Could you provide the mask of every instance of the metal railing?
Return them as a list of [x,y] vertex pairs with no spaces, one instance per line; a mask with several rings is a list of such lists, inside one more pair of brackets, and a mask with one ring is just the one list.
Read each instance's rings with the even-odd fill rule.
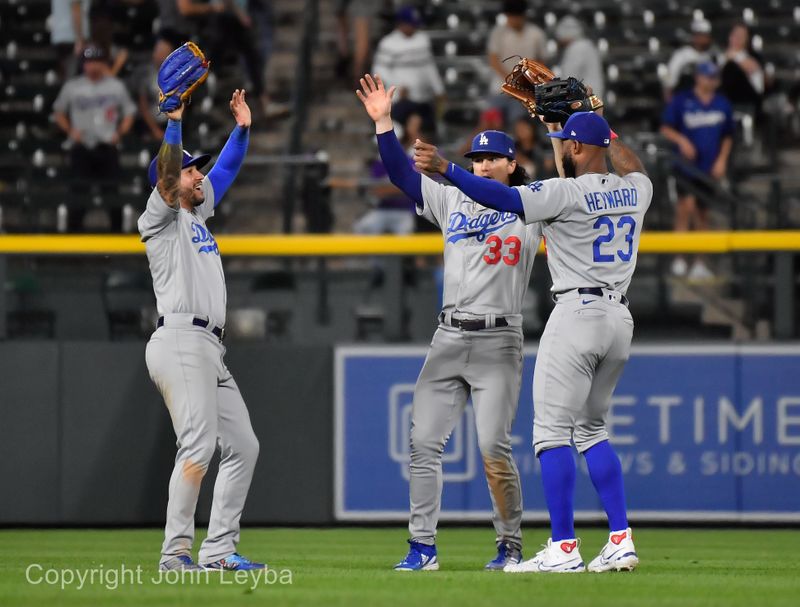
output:
[[[800,231],[693,232],[692,233],[650,232],[643,234],[638,252],[645,256],[687,254],[740,256],[746,261],[746,270],[739,279],[748,311],[742,319],[752,336],[758,317],[751,311],[767,306],[766,314],[772,321],[772,337],[783,339],[795,338],[797,325],[796,300],[797,284],[796,259],[800,250]],[[384,336],[388,341],[401,340],[406,333],[403,326],[405,293],[403,259],[415,256],[439,256],[443,249],[443,240],[439,234],[402,236],[366,236],[341,234],[337,235],[220,235],[217,240],[224,257],[297,259],[302,258],[314,260],[318,279],[317,320],[326,325],[331,317],[328,296],[328,263],[332,257],[359,256],[381,256],[384,278],[380,301],[384,311]],[[105,235],[0,235],[0,284],[5,284],[9,257],[94,256],[143,257],[144,247],[137,236]],[[655,279],[660,290],[670,288],[663,260],[655,264],[640,263],[640,273]],[[5,334],[5,298],[0,296],[0,340]]]
[[[319,0],[306,0],[304,14],[303,31],[298,47],[298,61],[296,67],[296,72],[299,76],[294,80],[295,86],[292,99],[293,111],[293,117],[287,144],[287,153],[291,155],[299,155],[302,151],[302,137],[306,127],[310,92],[310,79],[309,75],[313,73],[312,59],[318,36],[319,8]],[[284,197],[283,204],[283,232],[289,234],[292,230],[292,219],[294,212],[294,202],[297,197],[296,165],[290,165],[285,173],[283,188]]]

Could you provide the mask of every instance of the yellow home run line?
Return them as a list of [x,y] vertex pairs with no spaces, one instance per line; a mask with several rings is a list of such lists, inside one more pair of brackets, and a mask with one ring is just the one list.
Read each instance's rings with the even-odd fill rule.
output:
[[[443,248],[442,236],[437,234],[401,236],[340,235],[225,235],[217,237],[221,253],[233,256],[349,256],[372,255],[439,255]],[[741,231],[737,232],[645,232],[638,250],[642,253],[660,253],[664,254],[695,253],[717,254],[753,251],[800,251],[800,231]],[[0,254],[24,255],[37,254],[119,255],[142,254],[145,247],[135,235],[21,235],[0,235]]]

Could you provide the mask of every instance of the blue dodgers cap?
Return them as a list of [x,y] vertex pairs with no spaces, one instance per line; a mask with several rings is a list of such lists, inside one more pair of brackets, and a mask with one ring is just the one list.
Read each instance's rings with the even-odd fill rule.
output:
[[548,133],[548,136],[561,139],[569,139],[590,145],[602,147],[609,147],[611,138],[611,130],[606,120],[601,116],[593,112],[577,112],[572,114],[563,127],[562,131]]
[[399,23],[407,23],[416,27],[420,27],[422,24],[422,19],[420,13],[414,6],[406,5],[408,6],[403,6],[396,11],[395,16],[395,21]]
[[515,147],[513,139],[505,132],[494,130],[487,130],[479,133],[473,138],[471,150],[465,154],[465,157],[470,158],[474,155],[488,153],[504,156],[512,160],[515,158]]
[[706,61],[698,64],[695,69],[695,73],[709,78],[719,78],[719,67],[714,63],[710,61]]
[[[199,169],[203,168],[210,160],[211,156],[207,154],[202,154],[194,157],[184,149],[183,151],[183,157],[182,170],[195,165]],[[157,174],[157,161],[158,157],[156,156],[151,162],[148,169],[148,176],[151,187],[155,187],[158,179]]]

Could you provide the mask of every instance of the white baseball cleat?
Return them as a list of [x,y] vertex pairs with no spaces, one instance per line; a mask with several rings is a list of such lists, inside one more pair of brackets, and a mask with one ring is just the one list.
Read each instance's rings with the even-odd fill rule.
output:
[[546,545],[532,559],[516,564],[508,564],[502,571],[509,573],[576,573],[585,571],[585,565],[579,551],[580,539],[566,539],[553,543],[549,537]]
[[632,539],[632,532],[630,527],[623,531],[611,532],[609,535],[609,541],[603,548],[598,556],[589,563],[588,570],[592,572],[620,571],[622,570],[631,571],[636,568],[639,562],[638,557]]

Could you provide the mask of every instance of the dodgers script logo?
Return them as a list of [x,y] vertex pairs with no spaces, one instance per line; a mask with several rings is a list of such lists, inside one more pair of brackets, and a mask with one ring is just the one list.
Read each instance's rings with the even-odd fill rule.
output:
[[198,249],[198,253],[212,253],[219,256],[219,251],[218,246],[213,236],[205,227],[193,222],[191,225],[192,231],[194,235],[192,238],[192,243],[209,243],[199,247]]
[[468,216],[461,212],[453,212],[450,216],[447,231],[447,243],[453,243],[466,238],[475,238],[479,242],[483,242],[488,235],[499,230],[503,227],[513,223],[518,219],[518,215],[508,212],[501,212],[495,211],[473,216]]

